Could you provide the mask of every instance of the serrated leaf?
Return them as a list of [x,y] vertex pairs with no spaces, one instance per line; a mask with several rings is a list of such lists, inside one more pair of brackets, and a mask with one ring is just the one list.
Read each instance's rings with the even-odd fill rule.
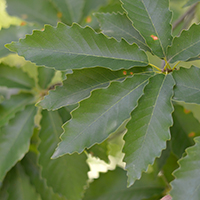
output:
[[122,124],[125,120],[129,118],[132,110],[136,106],[138,98],[142,95],[144,86],[146,85],[150,76],[142,74],[144,75],[135,75],[131,78],[127,78],[124,82],[113,82],[108,88],[104,89],[100,89],[93,92],[90,98],[85,100],[80,103],[80,107],[73,112],[72,113],[72,119],[67,123],[63,125],[64,131],[61,137],[62,140],[54,153],[53,158],[56,158],[67,153],[71,153],[76,152],[80,153],[86,148],[90,147],[96,143],[100,143],[104,140]]
[[11,96],[11,98],[10,99],[5,101],[0,104],[0,127],[6,124],[9,120],[13,118],[17,112],[22,110],[24,109],[26,105],[33,103],[34,103],[34,97],[30,94],[21,93],[21,94]]
[[0,57],[6,56],[7,54],[12,53],[9,50],[4,47],[5,44],[13,41],[17,41],[19,38],[23,38],[25,35],[26,34],[31,34],[32,31],[35,27],[27,25],[23,26],[11,26],[7,29],[1,29],[0,32],[0,39],[1,37],[0,44]]
[[63,85],[59,87],[56,88],[56,90],[50,91],[48,95],[37,105],[39,105],[46,109],[51,110],[55,110],[61,107],[68,105],[75,104],[84,99],[90,96],[91,91],[100,88],[108,87],[111,81],[119,81],[126,77],[126,75],[130,75],[130,73],[138,73],[143,71],[141,70],[147,70],[149,69],[145,67],[139,68],[134,67],[128,71],[124,70],[114,71],[108,70],[110,69],[96,67],[96,68],[85,69],[79,70],[74,70],[73,74],[71,74],[67,75],[67,80],[63,81]]
[[47,185],[53,188],[54,192],[58,193],[64,196],[68,199],[75,200],[79,200],[82,196],[84,191],[84,187],[88,178],[87,173],[89,169],[86,163],[86,158],[85,154],[77,155],[79,154],[67,155],[62,157],[55,160],[50,159],[59,140],[59,137],[62,132],[61,124],[62,126],[62,121],[57,111],[53,112],[49,111],[42,111],[41,132],[40,130],[39,136],[41,141],[38,148],[39,152],[40,152],[39,157],[39,163],[42,167],[42,177],[46,179]]
[[0,169],[0,180],[1,182],[5,175],[18,160],[22,159],[26,152],[28,151],[29,147],[30,139],[33,133],[34,123],[34,117],[36,113],[36,108],[32,105],[26,107],[23,111],[17,113],[15,117],[16,118],[11,119],[7,125],[0,128],[0,164],[1,162]]
[[179,158],[181,157],[187,147],[194,145],[193,137],[198,136],[200,136],[200,124],[198,120],[194,118],[193,114],[184,109],[182,106],[176,105],[174,106],[175,110],[173,114],[173,119],[174,123],[172,127],[171,128],[171,145],[173,153]]
[[21,162],[23,168],[26,173],[29,177],[30,179],[30,183],[35,186],[35,189],[37,193],[39,193],[42,199],[43,200],[66,200],[66,198],[60,196],[60,195],[53,192],[52,188],[48,187],[47,186],[45,181],[46,180],[41,177],[41,168],[38,166],[37,161],[37,157],[35,153],[29,152],[24,158]]
[[187,103],[193,103],[200,104],[200,98],[199,94],[200,90],[200,78],[199,80],[200,74],[200,69],[194,66],[193,65],[190,69],[182,68],[181,67],[178,71],[174,71],[173,74],[174,79],[176,83],[176,85],[174,89],[174,95],[173,99],[177,101],[183,101]]
[[44,67],[38,67],[38,82],[39,86],[43,89],[47,89],[47,88],[55,74],[55,70],[46,68]]
[[186,4],[183,6],[185,7],[189,6],[198,2],[200,1],[198,0],[188,0]]
[[47,0],[33,0],[35,1],[29,0],[17,0],[19,1],[13,0],[6,0],[7,6],[7,11],[10,15],[14,15],[19,17],[25,20],[32,22],[37,22],[37,23],[42,25],[47,24],[56,25],[58,21],[57,13],[58,13],[51,1]]
[[175,37],[172,44],[167,50],[167,56],[168,62],[173,63],[177,61],[186,61],[190,59],[190,58],[194,58],[200,55],[200,33],[199,35],[200,29],[200,25],[194,24],[189,28],[191,29],[187,30],[183,30],[180,36],[179,37]]
[[183,158],[179,161],[180,168],[174,172],[174,176],[177,178],[171,183],[172,187],[171,196],[175,199],[179,200],[186,199],[199,200],[200,194],[200,178],[199,173],[200,175],[200,158],[199,154],[200,150],[200,137],[197,137],[193,140],[195,140],[195,145],[191,147],[186,150],[187,156]]
[[10,88],[30,89],[32,89],[35,85],[35,84],[34,80],[30,77],[29,77],[27,73],[23,72],[21,68],[11,67],[2,63],[0,65],[0,86],[4,86]]
[[140,179],[142,171],[146,171],[149,164],[153,164],[155,158],[160,156],[161,152],[166,146],[166,140],[170,140],[170,134],[169,127],[172,126],[172,118],[171,114],[173,110],[173,107],[171,103],[171,99],[173,94],[173,88],[175,83],[171,74],[166,75],[162,74],[158,74],[149,79],[149,83],[144,90],[144,95],[140,99],[136,108],[131,114],[131,120],[128,122],[127,127],[128,130],[124,137],[125,143],[123,151],[125,155],[124,161],[126,162],[126,168],[128,176],[128,186],[132,185],[136,179]]
[[99,66],[107,67],[115,70],[123,68],[127,69],[133,66],[146,66],[148,62],[146,54],[141,50],[140,50],[136,44],[130,45],[123,40],[119,43],[113,39],[109,39],[102,34],[97,34],[89,27],[82,28],[78,25],[74,23],[72,27],[69,27],[61,23],[59,23],[56,29],[46,24],[44,31],[36,31],[31,35],[27,35],[26,38],[21,40],[17,43],[14,42],[6,45],[9,49],[16,52],[20,55],[25,57],[26,59],[36,63],[38,65],[44,65],[49,67],[53,67],[58,70],[74,69],[79,68]]
[[144,176],[131,187],[129,188],[126,187],[126,176],[125,171],[119,168],[116,168],[116,170],[107,172],[106,174],[101,174],[100,178],[91,183],[89,188],[86,192],[85,196],[83,200],[122,200],[140,200],[149,198],[153,196],[154,196],[154,200],[159,199],[160,199],[161,195],[165,188],[165,184],[163,180],[159,177],[155,178],[153,174],[144,174]]
[[109,14],[111,13],[97,13],[94,15],[96,16],[101,25],[101,29],[104,34],[110,37],[114,37],[115,39],[119,41],[123,38],[130,44],[135,43],[142,49],[147,51],[151,51],[147,45],[144,39],[140,34],[132,25],[131,21],[127,18],[126,14],[115,13]]
[[5,181],[7,185],[7,192],[8,194],[7,199],[3,199],[6,200],[41,200],[40,196],[36,192],[34,186],[31,185],[30,182],[29,178],[25,173],[21,165],[19,164],[17,164],[8,174],[6,177]]
[[171,28],[170,21],[171,23],[172,14],[169,10],[169,1],[167,0],[133,0],[135,1],[127,0],[121,0],[123,4],[123,7],[127,13],[128,16],[133,23],[133,26],[139,31],[141,35],[145,38],[146,42],[155,54],[161,58],[165,57],[167,48],[171,43],[172,39],[171,32]]

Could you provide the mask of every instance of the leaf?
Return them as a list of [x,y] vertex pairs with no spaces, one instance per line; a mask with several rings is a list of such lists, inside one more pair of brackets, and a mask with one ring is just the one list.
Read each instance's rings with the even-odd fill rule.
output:
[[36,193],[35,189],[30,183],[29,177],[27,176],[23,170],[22,166],[19,164],[17,164],[8,174],[6,177],[5,181],[7,185],[8,198],[4,200],[41,200],[40,196]]
[[55,74],[55,70],[46,68],[44,67],[38,67],[38,82],[39,86],[43,89],[47,89],[47,88]]
[[56,29],[48,25],[45,26],[45,30],[43,32],[39,31],[34,31],[33,35],[27,35],[26,38],[21,40],[17,43],[14,42],[6,46],[13,51],[18,52],[18,54],[25,57],[26,59],[36,63],[38,65],[44,65],[49,67],[53,67],[58,70],[74,69],[79,68],[99,66],[107,67],[115,70],[123,68],[127,69],[133,66],[146,66],[148,62],[146,54],[141,50],[135,44],[131,45],[122,40],[119,44],[116,40],[107,38],[102,34],[97,34],[89,27],[82,28],[78,25],[74,23],[72,27],[69,27],[61,23],[59,23]]
[[194,66],[193,66],[189,69],[181,68],[177,71],[174,71],[173,74],[174,79],[176,83],[176,85],[174,89],[174,95],[173,99],[177,101],[183,101],[187,103],[193,103],[200,104],[200,98],[199,94],[200,90],[200,78],[199,80],[200,74],[200,69]]
[[162,74],[158,74],[149,79],[149,83],[144,90],[144,94],[139,101],[137,106],[135,110],[131,113],[131,120],[128,122],[127,127],[128,130],[124,138],[125,142],[123,151],[125,155],[124,161],[126,162],[126,168],[128,176],[128,186],[131,186],[135,180],[140,178],[142,171],[147,170],[148,165],[153,163],[155,158],[160,156],[161,152],[166,146],[166,140],[170,140],[170,134],[169,127],[173,125],[171,113],[173,112],[173,107],[171,103],[171,99],[173,94],[172,90],[175,84],[173,78],[171,74],[166,75]]
[[57,12],[58,14],[58,12],[53,5],[51,1],[47,0],[33,0],[35,1],[29,0],[17,0],[19,1],[13,0],[6,0],[7,6],[7,11],[10,15],[14,15],[19,17],[23,19],[31,22],[35,22],[42,25],[47,24],[56,25],[58,21]]
[[46,180],[41,177],[41,168],[38,166],[37,161],[37,157],[35,153],[29,152],[24,158],[21,162],[24,170],[29,177],[30,179],[31,184],[35,186],[35,189],[37,193],[39,193],[42,199],[43,200],[65,200],[65,198],[60,196],[60,195],[53,192],[52,188],[48,187],[47,186],[45,181]]
[[200,136],[200,124],[198,120],[194,118],[193,114],[190,112],[186,110],[181,106],[177,105],[174,106],[175,110],[173,114],[173,119],[174,123],[172,127],[171,128],[171,145],[173,153],[179,158],[183,156],[182,155],[187,147],[194,145],[193,137],[198,136]]
[[151,51],[147,45],[144,39],[140,34],[132,25],[131,21],[127,18],[126,14],[115,13],[109,14],[111,13],[96,13],[95,15],[100,23],[101,25],[101,29],[104,34],[110,37],[114,37],[115,39],[119,41],[123,38],[130,44],[135,43],[142,49],[147,51]]
[[200,1],[198,0],[188,0],[186,4],[183,6],[185,7],[189,6],[198,2]]
[[181,37],[176,37],[174,38],[172,46],[169,47],[167,51],[167,56],[168,62],[173,63],[177,61],[186,61],[191,58],[198,57],[196,56],[200,55],[200,35],[198,34],[200,31],[200,25],[194,24],[189,28],[191,29],[187,30],[183,30],[180,36]]
[[23,72],[21,68],[11,67],[7,65],[1,63],[0,66],[0,86],[4,86],[10,88],[30,89],[32,89],[35,85],[35,83],[33,79],[29,77],[27,73]]
[[200,184],[199,186],[200,179],[200,175],[199,177],[200,171],[200,166],[199,168],[200,159],[199,155],[200,149],[200,137],[197,137],[193,140],[195,140],[195,145],[191,147],[186,150],[187,156],[181,159],[179,162],[180,167],[174,172],[174,176],[177,178],[171,183],[172,187],[171,195],[173,199],[181,200],[182,199],[189,199],[192,197],[193,200],[198,200],[200,195]]
[[0,32],[0,39],[1,37],[0,44],[0,57],[3,57],[12,52],[9,51],[9,50],[4,47],[5,44],[13,41],[17,41],[19,38],[23,38],[25,35],[26,34],[31,34],[32,30],[36,27],[32,26],[27,25],[23,26],[10,26],[9,28],[5,29],[1,29]]
[[67,80],[63,81],[63,85],[59,87],[56,88],[56,90],[50,91],[48,95],[37,105],[39,105],[46,109],[51,110],[55,110],[61,107],[68,105],[75,104],[84,99],[90,96],[92,91],[99,88],[103,88],[108,87],[111,81],[119,81],[126,77],[126,75],[130,75],[130,73],[138,73],[143,71],[141,70],[149,70],[146,67],[138,68],[135,67],[126,72],[126,70],[112,71],[109,69],[97,67],[95,68],[86,69],[78,70],[74,70],[73,74],[71,74],[67,75]]
[[145,38],[146,42],[155,54],[161,58],[165,57],[167,48],[171,43],[172,38],[171,33],[171,26],[170,21],[171,23],[172,14],[169,10],[169,1],[167,0],[134,0],[134,2],[130,0],[122,0],[123,6],[123,7],[127,13],[128,16],[133,23],[133,26],[139,31],[141,35]]
[[165,188],[165,184],[162,179],[163,178],[158,177],[156,178],[150,174],[144,174],[144,176],[131,187],[129,188],[126,187],[126,176],[125,171],[120,168],[116,168],[116,170],[107,172],[108,173],[102,174],[101,174],[100,178],[91,183],[89,188],[86,192],[85,196],[83,200],[122,200],[140,200],[148,198],[154,196],[154,200],[157,199],[154,195],[158,195],[160,197]]
[[23,111],[17,113],[15,117],[16,118],[11,119],[7,125],[0,128],[0,164],[1,162],[0,169],[0,181],[2,181],[5,175],[15,164],[18,160],[21,160],[29,148],[30,139],[33,133],[34,123],[34,117],[36,113],[36,108],[32,105],[26,107]]
[[124,82],[113,82],[108,88],[104,89],[100,89],[93,92],[90,98],[85,100],[81,102],[79,108],[72,112],[72,119],[67,123],[63,125],[64,132],[61,137],[62,140],[51,158],[56,158],[63,155],[67,153],[71,153],[76,152],[81,153],[85,148],[89,148],[96,143],[101,143],[124,122],[124,120],[128,119],[132,110],[136,106],[138,98],[142,95],[144,86],[146,85],[150,76],[142,74],[144,75],[135,75],[131,78],[127,78]]
[[27,105],[33,103],[34,97],[30,94],[23,93],[16,95],[12,95],[10,99],[5,101],[0,104],[0,127],[6,124],[9,120],[13,118],[17,112],[22,111],[25,107]]
[[50,159],[59,140],[59,137],[62,132],[61,124],[62,126],[62,121],[57,111],[53,112],[49,111],[42,111],[41,132],[40,130],[39,136],[41,141],[38,148],[39,152],[40,152],[39,157],[39,164],[42,168],[42,177],[46,179],[48,186],[53,188],[54,192],[60,194],[68,199],[73,200],[77,200],[81,199],[84,191],[84,187],[88,178],[87,175],[88,170],[88,166],[86,163],[86,158],[85,154],[77,155],[79,154],[67,155],[62,157],[55,160]]

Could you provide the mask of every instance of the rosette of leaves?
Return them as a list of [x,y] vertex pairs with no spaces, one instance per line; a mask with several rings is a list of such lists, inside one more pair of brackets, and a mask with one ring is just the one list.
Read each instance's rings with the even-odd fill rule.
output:
[[[83,27],[76,23],[69,26],[59,21],[58,26],[45,25],[44,30],[36,30],[31,34],[20,40],[6,45],[8,49],[41,67],[37,67],[40,88],[47,89],[41,96],[47,95],[40,101],[33,100],[39,108],[43,108],[39,134],[40,142],[37,146],[38,158],[35,162],[38,167],[33,168],[38,178],[31,177],[30,162],[31,155],[27,154],[22,163],[18,164],[6,177],[2,193],[9,196],[13,186],[8,184],[12,173],[17,180],[19,175],[28,176],[32,185],[40,182],[44,189],[54,193],[54,195],[61,194],[62,198],[77,199],[82,199],[87,178],[86,174],[88,170],[84,150],[91,150],[101,157],[101,147],[105,152],[113,133],[117,132],[123,124],[127,122],[123,150],[129,188],[123,187],[123,197],[135,199],[154,198],[158,199],[167,193],[172,179],[172,197],[179,199],[189,197],[192,193],[195,199],[199,198],[199,174],[200,170],[198,153],[199,145],[200,125],[191,113],[187,113],[178,103],[182,102],[195,104],[197,108],[200,103],[200,69],[193,64],[187,69],[185,63],[191,60],[198,60],[200,55],[200,24],[192,24],[188,30],[183,30],[178,37],[172,37],[172,13],[169,8],[169,1],[149,0],[121,0],[121,6],[123,13],[95,13],[102,30],[97,33],[89,26]],[[29,105],[28,97],[13,96],[9,101],[2,101],[3,111],[1,135],[2,159],[1,182],[5,175],[17,161],[22,159],[27,151],[31,133],[26,142],[20,140],[20,134],[25,135],[25,128],[19,127],[19,136],[13,137],[12,130],[19,124],[33,129],[33,117],[36,111],[33,105],[25,107],[25,103],[20,102],[22,98]],[[86,192],[85,199],[94,199],[95,195],[100,199],[111,199],[112,193],[119,192],[119,184],[107,181],[118,172],[123,175],[122,171],[118,169],[116,171],[102,177],[108,185],[102,193],[92,193],[92,188],[97,188],[102,185],[102,181],[94,181]],[[54,90],[47,92],[53,69],[67,74],[67,70],[72,70],[72,73],[68,73],[61,86],[57,86]],[[12,78],[7,78],[8,67],[2,66],[1,85],[13,87]],[[32,81],[27,78],[22,84],[23,78],[19,78],[17,82],[25,90],[32,88]],[[157,56],[162,62],[163,66],[155,66],[149,59],[149,55]],[[19,102],[20,106],[16,106],[15,111],[8,106],[10,101]],[[40,188],[36,187],[33,193],[43,199]],[[153,178],[160,172],[166,183]],[[6,147],[14,141],[16,145],[11,152]],[[151,180],[154,180],[153,191],[149,189]],[[177,161],[180,166],[171,178],[172,173],[177,167]],[[16,77],[25,77],[24,72],[15,72],[21,74]],[[28,145],[23,149],[19,141]],[[133,195],[138,187],[142,191]],[[27,114],[26,118],[22,115],[20,110]],[[120,182],[120,174],[115,179]],[[185,177],[190,181],[190,185],[185,181]],[[20,155],[16,148],[22,149]],[[29,96],[36,93],[31,90]],[[180,145],[179,138],[184,138]],[[31,114],[31,122],[27,121]],[[151,175],[151,167],[155,174]],[[195,126],[188,126],[189,122]],[[34,190],[30,188],[30,195]],[[8,156],[13,158],[8,161]],[[22,184],[26,184],[26,178]],[[17,101],[12,98],[21,99]],[[24,122],[16,121],[20,119]],[[144,188],[143,180],[146,184]]]

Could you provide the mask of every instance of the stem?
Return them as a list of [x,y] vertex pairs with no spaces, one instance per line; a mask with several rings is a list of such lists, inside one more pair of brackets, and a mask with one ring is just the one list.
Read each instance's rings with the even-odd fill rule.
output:
[[156,66],[150,63],[148,64],[153,67],[159,71],[162,72],[162,70]]
[[172,70],[174,70],[176,67],[180,62],[179,60],[174,66]]

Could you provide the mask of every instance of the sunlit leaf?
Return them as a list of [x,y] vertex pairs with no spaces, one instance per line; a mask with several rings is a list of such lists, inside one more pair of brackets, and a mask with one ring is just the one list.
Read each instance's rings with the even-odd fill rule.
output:
[[200,171],[200,158],[199,154],[200,150],[200,137],[197,137],[193,140],[195,140],[195,145],[191,147],[186,150],[187,156],[183,158],[179,161],[180,168],[175,171],[174,175],[176,179],[171,183],[172,187],[171,195],[173,198],[178,200],[187,199],[199,200],[200,194],[200,175],[199,177]]
[[179,101],[183,101],[187,103],[193,103],[200,104],[200,78],[199,80],[200,74],[200,69],[194,66],[193,65],[190,69],[182,68],[181,67],[178,71],[174,71],[173,74],[174,79],[176,83],[176,85],[174,89],[174,95],[173,99]]
[[187,30],[183,30],[183,31],[180,36],[181,37],[176,37],[174,38],[172,46],[169,47],[167,51],[167,56],[168,62],[175,63],[173,62],[180,61],[187,61],[188,59],[198,57],[196,56],[200,55],[200,33],[199,35],[200,29],[200,25],[194,24],[189,28],[191,29]]
[[124,137],[125,143],[123,151],[125,155],[124,161],[126,162],[126,169],[128,172],[128,184],[129,186],[133,184],[135,180],[140,178],[142,171],[147,170],[148,165],[153,163],[155,158],[160,156],[161,152],[166,146],[166,140],[170,140],[170,133],[169,129],[172,124],[172,118],[171,114],[173,110],[171,99],[173,94],[172,90],[175,84],[173,78],[170,74],[166,75],[162,74],[158,74],[151,78],[149,83],[144,90],[144,95],[140,99],[136,108],[131,114],[131,120],[128,122],[127,127],[128,130]]
[[115,70],[123,68],[127,69],[133,66],[146,66],[148,62],[146,54],[140,49],[138,47],[136,44],[130,45],[123,40],[120,43],[113,39],[109,39],[102,34],[97,34],[89,27],[82,28],[78,25],[74,23],[72,27],[69,27],[61,23],[59,23],[56,29],[46,24],[44,31],[36,31],[31,35],[27,35],[25,39],[23,39],[16,43],[15,42],[6,45],[9,49],[16,52],[20,55],[25,57],[26,59],[36,63],[38,65],[44,65],[49,67],[53,67],[58,70],[74,69],[78,68],[100,66],[107,67]]
[[32,105],[26,107],[23,111],[17,113],[15,117],[16,118],[11,119],[7,125],[0,128],[0,164],[1,162],[0,169],[0,180],[1,182],[5,175],[18,160],[22,159],[26,152],[28,151],[29,147],[30,139],[33,133],[34,123],[34,117],[36,113],[36,108]]
[[162,58],[163,57],[165,57],[167,48],[171,43],[172,38],[171,33],[171,28],[170,21],[171,23],[172,14],[169,10],[169,1],[167,0],[133,0],[135,1],[127,0],[122,0],[123,6],[123,7],[127,13],[128,16],[133,23],[133,25],[140,33],[145,39],[148,45],[152,50],[155,54]]
[[142,95],[144,86],[148,83],[148,78],[151,76],[142,74],[144,75],[135,75],[131,78],[127,78],[124,82],[113,82],[108,88],[104,89],[100,89],[93,92],[90,98],[85,100],[80,103],[80,107],[73,112],[72,113],[72,120],[71,120],[63,126],[64,132],[61,137],[62,140],[55,152],[52,158],[55,158],[67,153],[82,152],[86,148],[90,147],[96,143],[100,143],[104,140],[121,125],[124,121],[130,117],[130,113],[137,104],[138,98]]
[[53,112],[43,111],[42,113],[41,130],[39,136],[41,141],[38,148],[39,152],[40,152],[39,157],[39,163],[42,168],[42,176],[47,180],[47,185],[53,188],[54,192],[61,194],[63,196],[67,197],[67,199],[75,200],[79,200],[82,196],[84,191],[84,186],[86,185],[87,177],[88,167],[86,163],[86,158],[85,154],[77,155],[79,154],[67,155],[52,161],[51,157],[59,141],[59,137],[62,132],[61,124],[62,126],[62,121],[57,111]]

